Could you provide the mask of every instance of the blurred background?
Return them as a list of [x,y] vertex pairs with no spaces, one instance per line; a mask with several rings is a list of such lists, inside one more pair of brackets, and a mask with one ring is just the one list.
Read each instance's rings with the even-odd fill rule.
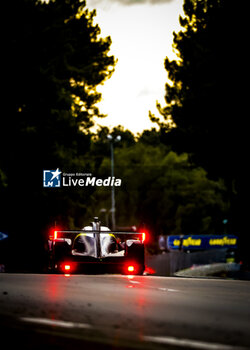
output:
[[[91,2],[91,11],[85,1],[75,0],[45,1],[13,0],[4,5],[5,16],[2,46],[2,99],[0,137],[0,264],[8,271],[43,271],[46,264],[46,247],[50,229],[79,229],[86,225],[97,215],[108,227],[112,225],[111,187],[77,187],[43,188],[43,170],[59,170],[68,173],[90,173],[98,178],[111,176],[111,147],[113,151],[113,175],[122,180],[122,185],[115,188],[115,209],[116,229],[143,228],[148,234],[147,255],[168,254],[168,248],[161,249],[158,238],[174,235],[236,235],[238,240],[234,261],[241,262],[242,268],[249,269],[249,238],[247,182],[247,93],[248,55],[244,14],[246,10],[231,0],[135,1],[117,1],[114,11],[130,7],[134,12],[138,6],[165,6],[178,2],[177,10],[181,9],[178,31],[170,28],[174,54],[167,54],[158,63],[165,75],[164,84],[159,80],[162,95],[151,101],[148,95],[142,104],[149,100],[144,124],[137,114],[137,99],[130,100],[121,90],[109,90],[114,100],[108,99],[110,106],[116,103],[117,95],[123,96],[123,105],[119,102],[120,111],[129,106],[128,121],[134,124],[139,120],[140,129],[130,130],[125,121],[122,126],[118,120],[99,125],[98,120],[104,121],[109,108],[106,100],[105,111],[101,109],[105,94],[105,84],[111,82],[119,66],[119,55],[112,46],[112,32],[103,37],[98,21],[98,8],[102,1]],[[128,53],[132,59],[126,67],[133,88],[134,63],[140,50],[139,45]],[[148,66],[143,75],[147,79],[155,65],[146,60],[147,52],[142,51]],[[141,17],[137,17],[139,30],[144,15],[141,7]],[[145,88],[144,81],[140,75],[141,89]],[[162,28],[162,46],[166,34]],[[167,22],[168,12],[161,11]],[[153,51],[148,40],[148,52]]]

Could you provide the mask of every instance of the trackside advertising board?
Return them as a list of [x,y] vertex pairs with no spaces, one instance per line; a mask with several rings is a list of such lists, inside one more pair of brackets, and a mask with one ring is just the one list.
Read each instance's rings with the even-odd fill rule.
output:
[[238,237],[234,235],[174,235],[167,237],[167,248],[170,250],[180,250],[178,249],[187,250],[196,250],[215,249],[228,248],[233,249],[237,248]]

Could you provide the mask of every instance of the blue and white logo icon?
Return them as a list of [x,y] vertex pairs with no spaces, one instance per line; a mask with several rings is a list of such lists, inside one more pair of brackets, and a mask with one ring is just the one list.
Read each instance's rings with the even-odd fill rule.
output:
[[58,168],[55,170],[44,170],[43,173],[43,187],[60,187],[61,185],[61,173],[62,173]]

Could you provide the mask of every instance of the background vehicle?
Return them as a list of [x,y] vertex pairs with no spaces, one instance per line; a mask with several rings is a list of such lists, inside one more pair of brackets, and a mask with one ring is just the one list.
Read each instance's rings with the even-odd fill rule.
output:
[[49,270],[53,272],[64,273],[111,273],[134,274],[138,275],[143,274],[145,268],[144,255],[144,247],[145,233],[125,232],[110,231],[108,227],[102,226],[98,218],[94,219],[90,226],[86,226],[81,230],[54,231],[53,235],[49,237],[48,245],[49,249]]

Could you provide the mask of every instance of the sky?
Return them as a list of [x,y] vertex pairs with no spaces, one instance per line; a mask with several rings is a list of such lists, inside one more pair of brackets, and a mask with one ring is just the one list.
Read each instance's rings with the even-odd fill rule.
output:
[[108,115],[104,119],[95,118],[96,124],[111,127],[120,125],[136,134],[155,126],[148,117],[149,110],[157,116],[160,116],[156,106],[157,100],[164,106],[165,85],[167,81],[167,73],[164,67],[164,60],[166,56],[172,59],[176,58],[172,48],[173,38],[173,31],[178,32],[181,28],[179,24],[179,16],[183,14],[183,0],[86,0],[89,10],[96,9],[97,13],[95,21],[101,29],[101,37],[111,36],[112,42],[110,53],[118,60],[112,77],[96,90],[102,93],[102,101],[97,104],[101,113]]

